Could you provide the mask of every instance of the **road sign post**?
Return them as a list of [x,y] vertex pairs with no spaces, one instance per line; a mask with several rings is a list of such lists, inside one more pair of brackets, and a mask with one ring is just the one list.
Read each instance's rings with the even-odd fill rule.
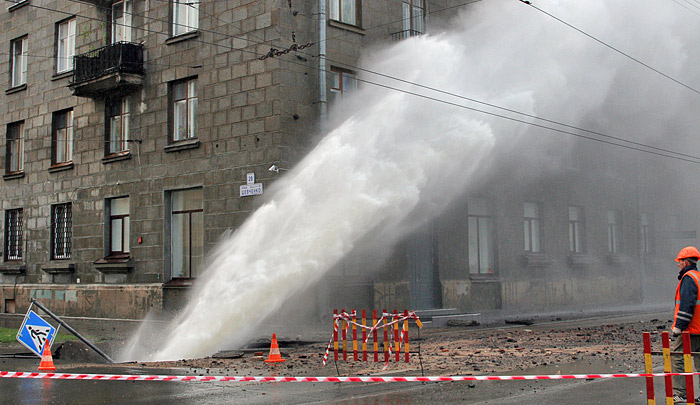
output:
[[53,342],[57,330],[50,324],[33,311],[30,306],[16,337],[19,342],[39,357],[41,357],[43,348],[46,341],[48,341],[50,346]]

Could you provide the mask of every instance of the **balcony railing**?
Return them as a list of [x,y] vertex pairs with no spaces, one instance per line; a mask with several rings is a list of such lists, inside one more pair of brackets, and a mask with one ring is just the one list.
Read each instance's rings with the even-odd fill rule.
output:
[[395,32],[390,34],[392,41],[398,41],[409,38],[414,36],[418,36],[423,34],[423,32],[411,29],[407,30],[406,30]]
[[74,60],[73,83],[74,85],[114,73],[120,73],[143,74],[143,45],[126,42],[119,42],[82,54],[74,56]]

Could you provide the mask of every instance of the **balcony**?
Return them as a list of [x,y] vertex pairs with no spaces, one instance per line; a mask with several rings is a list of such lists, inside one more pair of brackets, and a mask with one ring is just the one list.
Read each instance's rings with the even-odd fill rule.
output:
[[139,44],[124,42],[119,42],[82,54],[74,56],[73,79],[69,86],[75,96],[95,98],[101,98],[108,94],[112,96],[123,95],[135,91],[142,86],[144,77],[143,46]]
[[395,32],[390,34],[392,41],[397,42],[411,37],[418,36],[423,34],[423,32],[411,29],[407,30],[406,30]]

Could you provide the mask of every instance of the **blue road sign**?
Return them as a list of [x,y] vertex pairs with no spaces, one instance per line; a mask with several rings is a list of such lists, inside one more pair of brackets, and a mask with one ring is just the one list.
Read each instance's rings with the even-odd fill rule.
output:
[[19,330],[17,336],[17,340],[28,349],[41,358],[44,344],[48,340],[50,345],[52,343],[55,337],[56,329],[37,314],[30,309],[27,313]]

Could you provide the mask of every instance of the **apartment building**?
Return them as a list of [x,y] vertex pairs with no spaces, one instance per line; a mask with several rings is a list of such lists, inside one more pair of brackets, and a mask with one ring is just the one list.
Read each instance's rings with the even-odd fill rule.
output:
[[[327,0],[323,5],[307,1],[63,0],[24,0],[8,2],[0,13],[0,40],[8,51],[0,61],[0,76],[7,80],[0,104],[0,163],[4,167],[0,190],[2,261],[0,265],[0,313],[25,312],[31,297],[43,301],[59,314],[114,318],[142,318],[150,311],[177,309],[203,269],[203,259],[225,232],[240,226],[259,203],[266,187],[284,174],[269,167],[291,168],[312,145],[329,106],[357,87],[355,66],[363,48],[422,34],[447,20],[459,2],[443,0]],[[538,310],[586,304],[594,297],[606,305],[642,301],[639,260],[652,261],[673,249],[654,237],[662,225],[655,207],[630,207],[626,200],[601,208],[594,194],[578,195],[583,185],[538,184],[536,197],[505,180],[466,195],[427,229],[398,246],[373,279],[350,283],[342,274],[353,274],[350,262],[330,277],[318,310],[338,307],[457,308],[462,311],[524,308]],[[627,182],[622,174],[611,182],[636,194],[640,185]],[[607,234],[607,246],[592,245],[593,233]],[[686,231],[688,242],[696,237]]]

